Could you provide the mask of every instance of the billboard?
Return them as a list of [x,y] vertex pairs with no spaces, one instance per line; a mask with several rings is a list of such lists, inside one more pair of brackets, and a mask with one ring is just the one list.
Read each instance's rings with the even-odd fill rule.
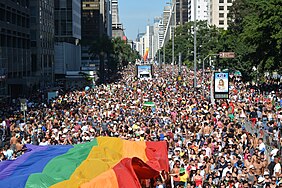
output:
[[225,72],[215,72],[214,75],[214,98],[217,99],[228,99],[229,97],[229,73]]
[[137,78],[143,78],[145,76],[151,78],[153,77],[153,65],[149,64],[151,65],[137,65]]

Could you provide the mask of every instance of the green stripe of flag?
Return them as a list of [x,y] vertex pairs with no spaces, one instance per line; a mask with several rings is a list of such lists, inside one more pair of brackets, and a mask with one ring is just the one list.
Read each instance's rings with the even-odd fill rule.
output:
[[42,173],[39,173],[31,174],[28,179],[26,183],[26,188],[46,188],[65,180],[68,180],[73,173],[76,169],[87,157],[91,150],[93,146],[97,146],[98,144],[97,140],[95,138],[93,141],[86,143],[82,144],[78,144],[76,145],[66,153],[51,160],[45,167]]

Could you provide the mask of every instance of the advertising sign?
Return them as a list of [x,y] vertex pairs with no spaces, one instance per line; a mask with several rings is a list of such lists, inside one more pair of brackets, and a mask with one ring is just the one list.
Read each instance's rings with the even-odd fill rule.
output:
[[214,98],[217,99],[228,99],[229,97],[229,73],[225,72],[215,72],[214,75]]
[[27,103],[26,99],[20,99],[21,111],[27,111]]
[[140,78],[152,78],[153,76],[153,66],[151,65],[137,65],[137,77]]

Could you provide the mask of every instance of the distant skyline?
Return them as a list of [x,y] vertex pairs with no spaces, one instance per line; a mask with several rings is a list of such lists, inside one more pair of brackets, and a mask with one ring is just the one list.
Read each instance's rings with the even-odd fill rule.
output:
[[118,0],[119,10],[119,15],[120,21],[123,25],[125,29],[125,35],[129,38],[127,39],[135,40],[137,36],[139,29],[139,32],[145,32],[146,26],[148,23],[152,24],[155,17],[160,16],[162,15],[164,7],[166,4],[166,2],[170,2],[170,0],[164,1],[166,0]]

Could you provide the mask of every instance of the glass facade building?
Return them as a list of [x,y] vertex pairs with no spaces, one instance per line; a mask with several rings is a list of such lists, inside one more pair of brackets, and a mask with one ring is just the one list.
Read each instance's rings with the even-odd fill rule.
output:
[[30,4],[29,0],[1,0],[0,3],[0,96],[5,95],[9,93],[13,96],[17,95],[23,91],[23,90],[27,90],[30,85],[29,80],[30,75],[31,77],[30,50],[30,15],[29,8]]
[[54,0],[30,0],[30,25],[31,47],[31,63],[34,80],[35,84],[41,88],[45,88],[51,86],[53,83],[53,78],[54,56]]

